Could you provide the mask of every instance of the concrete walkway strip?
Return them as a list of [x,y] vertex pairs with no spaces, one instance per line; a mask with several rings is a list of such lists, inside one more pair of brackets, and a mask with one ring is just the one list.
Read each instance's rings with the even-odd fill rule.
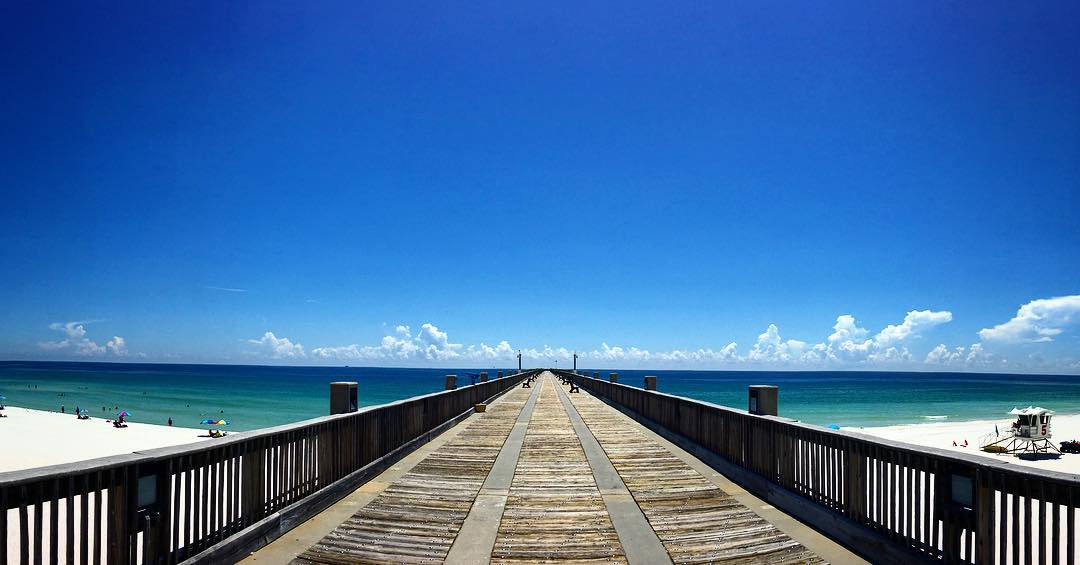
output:
[[529,422],[541,387],[535,386],[493,465],[448,554],[445,563],[450,564],[465,564],[485,563],[489,561],[497,536],[508,494],[515,472]]
[[605,452],[587,426],[561,386],[556,385],[559,396],[583,447],[597,484],[608,510],[609,515],[621,543],[627,559],[632,564],[650,564],[672,563],[667,551],[632,496]]

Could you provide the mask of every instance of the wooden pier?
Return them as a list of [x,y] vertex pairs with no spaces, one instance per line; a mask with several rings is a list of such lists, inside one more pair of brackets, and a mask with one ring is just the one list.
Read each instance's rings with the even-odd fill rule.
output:
[[[531,388],[517,388],[466,423],[455,437],[437,449],[295,559],[296,564],[397,563],[673,563],[821,563],[824,559],[734,498],[673,453],[639,425],[587,393],[574,395],[548,371]],[[804,528],[798,530],[841,561],[858,562],[858,558]],[[252,556],[252,561],[278,561],[284,551],[302,549],[287,540]],[[496,468],[496,460],[505,453],[502,466]],[[516,423],[524,433],[512,434]]]

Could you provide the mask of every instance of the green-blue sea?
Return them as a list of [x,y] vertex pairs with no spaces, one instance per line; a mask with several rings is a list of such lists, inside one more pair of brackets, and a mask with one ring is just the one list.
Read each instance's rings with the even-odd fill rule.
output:
[[[92,416],[111,417],[119,410],[129,410],[132,421],[164,425],[170,417],[176,426],[199,428],[202,418],[227,418],[230,430],[243,431],[307,419],[328,414],[328,383],[337,380],[358,381],[361,406],[377,405],[442,389],[445,374],[459,374],[459,383],[467,384],[482,370],[493,376],[506,368],[442,369],[149,364],[23,362],[0,362],[0,393],[10,405],[51,411],[86,409]],[[780,388],[780,415],[820,425],[870,426],[941,421],[1008,418],[1006,413],[1015,406],[1041,405],[1061,413],[1080,413],[1080,376],[950,373],[876,372],[658,371],[589,369],[606,377],[612,370],[618,370],[620,383],[641,387],[645,374],[656,375],[660,391],[745,409],[748,384],[774,384]]]

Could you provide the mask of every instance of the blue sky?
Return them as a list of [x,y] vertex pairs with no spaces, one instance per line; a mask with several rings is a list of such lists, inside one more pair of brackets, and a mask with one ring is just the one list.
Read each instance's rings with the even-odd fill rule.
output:
[[1080,7],[1075,3],[797,3],[758,1],[684,4],[599,2],[527,6],[520,3],[260,3],[8,5],[5,11],[3,165],[0,169],[0,358],[379,365],[500,366],[518,348],[543,365],[578,349],[592,366],[739,368],[890,368],[1080,372]]

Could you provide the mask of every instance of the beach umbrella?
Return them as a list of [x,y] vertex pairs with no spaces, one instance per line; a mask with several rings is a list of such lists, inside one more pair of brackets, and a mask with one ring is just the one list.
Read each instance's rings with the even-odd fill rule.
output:
[[841,428],[841,426],[837,424],[829,424],[827,427],[827,428],[835,430],[840,430]]
[[223,419],[205,419],[201,421],[201,425],[218,425],[220,426],[229,425],[229,422]]
[[123,410],[116,416],[121,417],[129,417],[133,415],[129,412],[125,410]]

